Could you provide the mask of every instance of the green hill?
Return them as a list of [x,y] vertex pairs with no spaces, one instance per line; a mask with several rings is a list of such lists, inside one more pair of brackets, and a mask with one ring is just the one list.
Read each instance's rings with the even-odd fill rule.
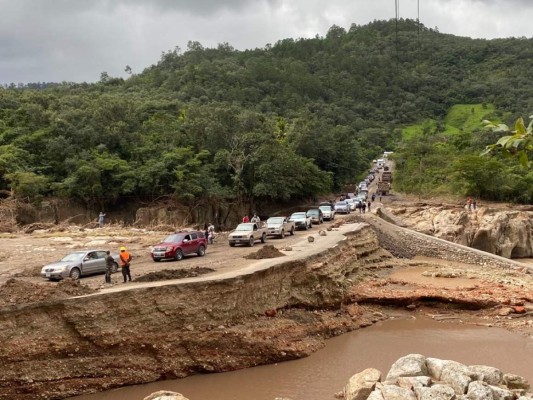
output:
[[[262,202],[297,199],[335,190],[368,168],[368,162],[385,149],[405,148],[421,129],[440,149],[447,148],[448,163],[465,154],[477,155],[489,138],[475,133],[477,122],[487,114],[505,122],[533,108],[532,70],[526,61],[533,57],[533,39],[480,40],[443,34],[422,26],[419,38],[416,21],[400,20],[396,31],[396,21],[376,21],[364,26],[354,25],[347,31],[334,25],[324,36],[311,39],[286,39],[264,47],[239,52],[226,43],[209,49],[191,41],[186,50],[176,49],[163,53],[159,61],[125,80],[103,74],[99,83],[28,84],[25,88],[0,89],[0,190],[11,190],[22,198],[38,201],[44,196],[64,196],[77,199],[95,208],[129,198],[148,200],[169,196],[192,206],[223,201],[254,206]],[[438,181],[437,189],[463,193],[465,188]],[[411,192],[421,186],[404,184],[403,189]],[[399,176],[413,171],[400,169]],[[418,157],[404,151],[404,157]],[[526,179],[517,173],[518,181]]]

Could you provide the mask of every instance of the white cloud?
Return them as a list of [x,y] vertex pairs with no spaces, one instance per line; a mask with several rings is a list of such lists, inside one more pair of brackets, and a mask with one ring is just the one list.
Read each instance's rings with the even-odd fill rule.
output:
[[[261,47],[285,38],[313,37],[317,34],[322,35],[334,24],[348,29],[352,23],[362,25],[376,19],[389,19],[394,17],[394,2],[390,0],[221,0],[100,0],[83,1],[62,0],[0,0],[0,82],[71,81],[98,81],[101,71],[107,71],[111,76],[124,75],[124,66],[129,65],[137,72],[158,61],[161,53],[177,46],[185,49],[189,40],[198,41],[209,48],[225,41],[237,49]],[[515,36],[533,37],[533,27],[529,19],[533,12],[533,2],[528,0],[420,0],[420,14],[422,23],[429,27],[439,26],[439,31],[464,36],[491,38]],[[417,15],[417,0],[400,0],[400,17],[416,19]]]

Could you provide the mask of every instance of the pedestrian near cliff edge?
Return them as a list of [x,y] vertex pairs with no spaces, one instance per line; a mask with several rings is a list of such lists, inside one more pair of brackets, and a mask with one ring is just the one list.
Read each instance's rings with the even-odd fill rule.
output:
[[110,284],[112,283],[111,278],[112,270],[115,263],[115,262],[114,258],[110,255],[109,249],[106,253],[106,265],[105,278],[105,282],[106,284]]
[[120,250],[120,262],[122,270],[122,274],[124,279],[124,283],[126,283],[129,278],[130,283],[132,281],[130,269],[130,263],[132,258],[131,253],[127,252],[125,247],[121,247]]

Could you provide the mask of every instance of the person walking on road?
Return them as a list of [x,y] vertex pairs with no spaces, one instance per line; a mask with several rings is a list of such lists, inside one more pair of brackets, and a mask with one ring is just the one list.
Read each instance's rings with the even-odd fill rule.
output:
[[132,258],[131,254],[127,252],[125,247],[121,247],[120,250],[120,261],[122,270],[122,274],[124,279],[124,283],[126,283],[129,278],[130,283],[132,281],[130,269],[130,263]]
[[111,278],[112,270],[115,263],[115,262],[114,258],[110,255],[109,249],[106,253],[106,265],[105,278],[105,282],[106,284],[110,284],[112,283]]
[[367,208],[368,206],[368,210],[370,213],[371,209],[371,201],[368,201]]
[[366,202],[363,202],[362,205],[362,212],[365,213],[366,211]]

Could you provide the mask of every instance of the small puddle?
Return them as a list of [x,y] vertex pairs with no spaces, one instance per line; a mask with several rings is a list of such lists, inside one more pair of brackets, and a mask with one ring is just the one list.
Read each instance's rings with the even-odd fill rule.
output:
[[477,285],[481,284],[480,279],[468,278],[466,272],[456,268],[452,270],[457,272],[458,276],[454,277],[438,276],[443,271],[437,266],[417,266],[402,269],[392,273],[389,277],[392,280],[396,280],[419,285],[429,285],[436,288],[444,288],[451,289],[460,288],[462,289],[475,287]]
[[393,362],[403,355],[414,353],[444,359],[451,359],[467,364],[480,364],[498,367],[504,372],[518,374],[533,382],[533,339],[500,329],[463,325],[455,323],[438,323],[426,317],[413,319],[391,320],[328,340],[325,348],[304,359],[219,374],[198,375],[179,380],[165,381],[123,388],[95,394],[75,397],[70,400],[140,400],[157,390],[169,390],[181,393],[191,400],[205,400],[209,399],[224,400],[272,400],[276,397],[287,397],[293,400],[320,400],[333,399],[333,395],[342,389],[352,375],[370,367],[378,368],[385,376]]

